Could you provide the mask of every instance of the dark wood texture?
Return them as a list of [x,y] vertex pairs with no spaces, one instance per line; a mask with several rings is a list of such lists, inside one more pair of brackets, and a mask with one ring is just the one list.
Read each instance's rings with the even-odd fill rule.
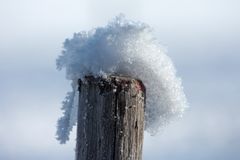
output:
[[84,80],[79,80],[79,103],[78,118],[77,135],[76,156],[76,160],[142,160],[142,150],[144,130],[144,117],[145,95],[145,88],[141,81],[127,77],[113,76],[106,78],[95,78],[91,76],[87,76]]

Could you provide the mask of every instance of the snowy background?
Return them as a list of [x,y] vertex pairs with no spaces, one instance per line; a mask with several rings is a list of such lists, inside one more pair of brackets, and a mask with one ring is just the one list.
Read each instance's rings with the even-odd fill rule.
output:
[[178,72],[183,81],[184,89],[191,107],[180,121],[171,124],[161,133],[154,137],[145,134],[144,149],[143,155],[145,160],[155,160],[159,159],[170,160],[211,160],[215,159],[222,160],[235,160],[240,159],[240,115],[240,48],[239,44],[240,40],[240,2],[236,0],[184,0],[180,1],[170,0],[166,2],[158,0],[104,0],[100,1],[94,0],[44,0],[40,1],[32,0],[0,0],[0,115],[0,160],[49,160],[56,159],[61,160],[74,159],[75,131],[71,135],[71,140],[66,145],[62,145],[55,139],[56,121],[61,113],[60,108],[66,92],[70,89],[70,82],[64,79],[65,73],[56,70],[55,61],[62,49],[62,43],[66,37],[71,37],[73,33],[83,30],[88,30],[94,27],[105,25],[111,18],[122,12],[130,19],[146,22],[154,28],[161,43],[168,48],[168,54],[174,62]]

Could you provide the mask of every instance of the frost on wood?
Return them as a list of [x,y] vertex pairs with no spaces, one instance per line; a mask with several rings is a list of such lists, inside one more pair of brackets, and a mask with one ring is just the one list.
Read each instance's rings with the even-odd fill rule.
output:
[[[161,48],[150,27],[143,23],[126,20],[123,16],[118,16],[106,26],[97,28],[87,32],[75,33],[71,39],[66,39],[64,43],[64,50],[57,60],[57,65],[58,69],[66,68],[66,78],[73,81],[73,91],[77,86],[76,79],[82,78],[86,75],[92,75],[96,77],[102,76],[105,77],[109,75],[123,75],[139,79],[142,81],[146,88],[146,92],[145,129],[152,134],[155,134],[161,127],[170,122],[172,119],[180,117],[185,110],[187,102],[182,87],[180,78],[176,77],[175,68],[170,58],[165,54],[163,49]],[[69,121],[69,119],[75,120],[77,119],[70,116],[76,116],[76,114],[72,114],[72,110],[76,110],[70,101],[63,107],[64,115],[60,120],[58,126],[59,126],[57,134],[60,140],[64,141],[68,138],[61,139],[62,135],[68,135],[71,128],[74,123]],[[74,100],[73,96],[68,99]]]

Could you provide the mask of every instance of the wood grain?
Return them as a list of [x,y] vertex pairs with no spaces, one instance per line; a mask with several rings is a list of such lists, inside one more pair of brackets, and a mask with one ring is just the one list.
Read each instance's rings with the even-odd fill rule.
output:
[[132,78],[121,76],[110,76],[106,78],[95,78],[91,76],[86,76],[83,80],[79,80],[79,103],[78,116],[77,135],[76,156],[76,160],[142,160],[142,151],[144,128],[144,118],[145,96],[145,88],[141,81]]

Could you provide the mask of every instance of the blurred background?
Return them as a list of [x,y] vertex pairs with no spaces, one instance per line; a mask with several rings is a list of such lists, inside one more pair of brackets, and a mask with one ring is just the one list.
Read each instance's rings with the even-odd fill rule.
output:
[[70,82],[65,79],[65,73],[57,71],[55,65],[55,60],[62,50],[62,44],[65,39],[72,37],[73,33],[106,25],[108,21],[120,13],[124,13],[127,18],[144,22],[153,27],[157,37],[163,46],[168,50],[168,54],[174,62],[177,69],[177,73],[182,79],[185,92],[188,98],[190,107],[181,120],[173,122],[157,135],[153,137],[145,133],[143,160],[211,160],[215,159],[222,160],[235,160],[240,159],[240,115],[240,69],[240,0],[171,0],[165,1],[157,0],[46,0],[0,0],[0,160],[59,160],[74,159],[75,137],[76,128],[72,133],[70,142],[62,146],[55,138],[56,122],[61,114],[61,102],[65,96],[66,92],[70,90]]

